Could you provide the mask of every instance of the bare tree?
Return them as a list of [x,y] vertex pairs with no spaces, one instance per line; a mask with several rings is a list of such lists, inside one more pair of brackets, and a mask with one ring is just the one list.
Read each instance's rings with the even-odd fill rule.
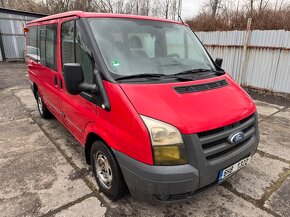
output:
[[259,0],[259,11],[258,9],[259,13],[260,13],[266,9],[269,4],[269,0]]
[[140,10],[139,14],[142,15],[147,16],[149,15],[150,5],[150,0],[145,0],[141,1],[139,0],[138,2],[140,7],[139,8],[139,12]]
[[164,14],[166,19],[170,18],[169,17],[170,4],[170,0],[165,0],[164,3]]
[[136,9],[137,1],[135,0],[131,0],[127,1],[124,7],[124,13],[129,14],[134,14],[134,10]]
[[[215,14],[214,12],[215,7],[208,7],[211,6],[215,6],[210,4],[216,2],[212,0],[207,0],[207,9],[204,10],[197,16],[191,21],[187,21],[191,26],[194,30],[205,31],[213,31],[242,30],[246,29],[248,17],[252,17],[252,29],[270,30],[275,29],[281,29],[290,30],[290,1],[280,0],[273,1],[267,0],[242,0],[238,1],[238,5],[232,1],[222,1],[217,8],[217,12]],[[213,15],[214,13],[215,17],[213,20]]]
[[100,3],[102,12],[109,13],[114,13],[113,6],[113,0],[100,0]]
[[253,16],[254,8],[254,2],[257,0],[250,0],[249,5],[250,3],[250,16],[252,17]]
[[283,7],[284,4],[285,6],[285,0],[279,0],[281,1],[277,0],[276,0],[275,5],[275,11],[281,11]]
[[6,4],[5,0],[0,0],[0,3],[1,7],[5,7],[6,6],[5,2]]
[[71,10],[76,10],[89,11],[93,11],[94,7],[93,6],[93,1],[91,0],[74,0],[69,7],[69,5],[66,6]]
[[212,18],[215,18],[217,14],[219,8],[222,1],[223,0],[210,0],[209,5],[210,3],[211,13]]
[[120,0],[118,0],[115,4],[115,11],[113,12],[118,13],[120,14],[123,13],[124,5],[124,1]]

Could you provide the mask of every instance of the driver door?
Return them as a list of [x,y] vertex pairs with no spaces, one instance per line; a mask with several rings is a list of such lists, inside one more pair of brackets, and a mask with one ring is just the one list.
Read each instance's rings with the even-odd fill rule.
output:
[[[93,63],[91,62],[91,58],[88,53],[87,54],[88,49],[85,44],[82,36],[79,30],[79,26],[76,20],[67,20],[61,23],[61,44],[62,62],[62,66],[66,63],[80,63],[84,74],[84,82],[92,84],[93,82]],[[96,117],[98,110],[96,105],[83,97],[87,93],[82,93],[79,95],[71,95],[65,90],[64,86],[60,93],[60,99],[61,107],[63,115],[64,123],[71,132],[80,140],[82,140],[86,124],[92,121],[92,117]]]

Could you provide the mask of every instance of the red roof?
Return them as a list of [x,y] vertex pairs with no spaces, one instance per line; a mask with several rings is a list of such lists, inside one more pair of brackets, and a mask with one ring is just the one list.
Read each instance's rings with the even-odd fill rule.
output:
[[94,18],[92,17],[101,18],[122,18],[133,19],[148,20],[165,22],[169,22],[173,23],[182,24],[182,22],[171,20],[153,17],[146,16],[132,15],[122,14],[102,13],[85,12],[81,11],[68,11],[70,12],[66,12],[48,16],[38,19],[36,19],[28,23],[29,24],[52,20],[62,18],[73,16],[83,17],[88,18]]

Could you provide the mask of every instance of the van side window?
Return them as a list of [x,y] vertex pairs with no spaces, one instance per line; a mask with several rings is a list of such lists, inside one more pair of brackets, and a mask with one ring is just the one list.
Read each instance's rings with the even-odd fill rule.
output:
[[61,39],[62,57],[62,62],[63,64],[68,63],[74,63],[75,61],[75,57],[74,38],[74,21],[67,21],[69,22],[64,22],[61,27]]
[[40,27],[40,60],[41,64],[51,69],[55,70],[57,69],[56,65],[56,42],[57,30],[57,26],[54,24],[51,25],[43,26]]
[[[61,27],[61,33],[62,55],[62,64],[69,63],[79,63],[81,64],[84,75],[84,81],[87,83],[93,83],[93,65],[89,50],[85,44],[82,36],[80,30],[79,32],[79,27],[78,23],[73,20],[74,21],[68,21],[63,23]],[[76,29],[75,27],[76,24]]]
[[93,83],[93,66],[90,55],[89,54],[89,50],[85,44],[82,36],[79,30],[79,27],[77,23],[76,33],[76,37],[75,41],[76,47],[76,61],[78,64],[79,62],[82,67],[82,68],[84,75],[84,81],[87,83]]
[[56,70],[56,44],[57,30],[56,25],[48,25],[46,29],[46,46],[45,50],[46,62],[46,66],[54,70]]
[[39,33],[40,35],[40,46],[39,44],[40,50],[40,63],[45,66],[46,65],[45,60],[45,42],[46,32],[46,28],[45,26],[41,26],[40,29]]
[[32,59],[38,61],[39,61],[40,58],[39,57],[40,54],[38,42],[38,28],[36,27],[31,27],[30,26],[29,31],[27,34],[27,56]]

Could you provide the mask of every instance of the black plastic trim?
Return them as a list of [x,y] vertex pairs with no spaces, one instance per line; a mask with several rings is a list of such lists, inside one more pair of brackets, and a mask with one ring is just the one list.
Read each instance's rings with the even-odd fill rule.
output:
[[199,178],[198,171],[190,164],[174,166],[154,166],[145,164],[134,159],[120,152],[113,150],[115,156],[119,164],[125,180],[130,191],[132,195],[144,201],[148,201],[154,194],[167,195],[171,195],[190,192],[195,191],[198,187]]
[[177,93],[182,94],[197,92],[207,91],[210,90],[224,87],[229,85],[229,83],[225,80],[221,80],[217,81],[208,83],[194,85],[188,86],[182,86],[174,87]]

